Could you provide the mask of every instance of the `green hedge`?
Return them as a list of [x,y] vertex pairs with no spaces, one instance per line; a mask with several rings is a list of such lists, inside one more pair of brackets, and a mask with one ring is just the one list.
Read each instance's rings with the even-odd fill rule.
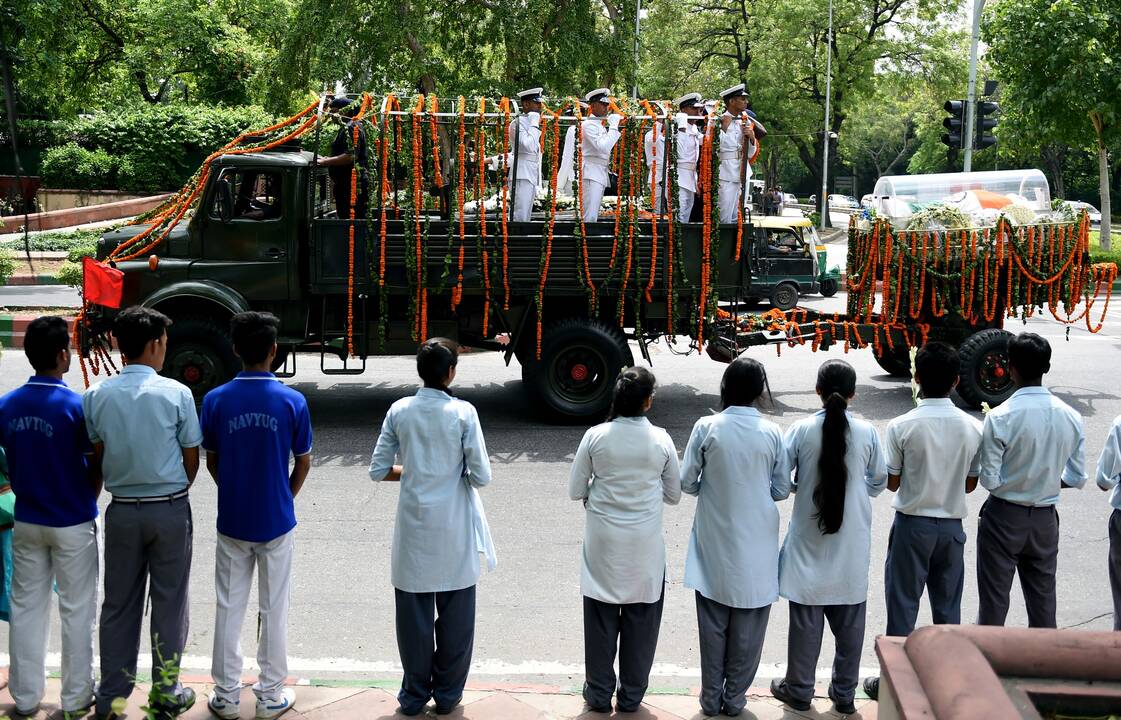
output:
[[92,190],[117,187],[118,159],[102,149],[89,150],[80,146],[73,141],[61,146],[50,148],[44,155],[40,172],[45,187],[85,190]]

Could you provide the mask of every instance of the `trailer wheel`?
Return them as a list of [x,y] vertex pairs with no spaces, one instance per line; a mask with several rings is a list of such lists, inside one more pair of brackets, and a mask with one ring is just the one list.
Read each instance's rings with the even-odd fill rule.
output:
[[798,287],[795,283],[787,281],[779,283],[772,291],[770,297],[771,306],[783,311],[788,311],[796,306],[799,298],[799,291]]
[[972,407],[980,409],[983,402],[995,407],[1015,392],[1008,363],[1007,346],[1012,333],[1002,329],[993,328],[980,331],[966,338],[960,345],[959,354],[961,365],[959,383],[957,387],[958,395]]
[[571,318],[546,328],[542,336],[541,360],[531,360],[523,365],[523,380],[532,396],[551,418],[564,422],[585,422],[592,419],[599,420],[605,415],[610,405],[614,382],[621,369],[633,365],[633,356],[620,328],[595,320]]
[[161,374],[180,382],[190,388],[197,403],[201,401],[206,393],[231,379],[238,371],[240,364],[234,352],[228,332],[213,319],[205,317],[186,317],[175,320],[168,330],[168,348]]
[[882,353],[874,356],[876,363],[889,375],[893,377],[908,378],[911,376],[911,369],[909,348],[905,347],[900,347],[892,348],[882,347]]
[[824,297],[832,297],[839,291],[839,283],[837,279],[832,277],[827,277],[821,281],[820,290],[820,294]]

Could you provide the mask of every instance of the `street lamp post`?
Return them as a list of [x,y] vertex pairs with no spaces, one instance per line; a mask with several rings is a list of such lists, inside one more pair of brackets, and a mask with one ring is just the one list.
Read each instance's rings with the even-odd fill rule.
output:
[[639,38],[640,30],[640,23],[642,11],[642,0],[636,0],[635,24],[634,47],[634,64],[632,94],[632,99],[637,101],[638,97],[638,77],[640,54],[640,42]]
[[830,130],[829,131],[831,95],[831,62],[833,31],[833,0],[829,0],[828,23],[828,31],[826,47],[827,59],[826,82],[826,96],[823,135],[823,147],[821,205],[820,227],[824,232],[828,221],[828,204],[827,191]]
[[985,0],[974,0],[972,24],[972,34],[969,65],[966,107],[963,138],[964,154],[963,168],[964,172],[970,172],[972,159],[975,121],[976,117],[976,83],[980,22]]

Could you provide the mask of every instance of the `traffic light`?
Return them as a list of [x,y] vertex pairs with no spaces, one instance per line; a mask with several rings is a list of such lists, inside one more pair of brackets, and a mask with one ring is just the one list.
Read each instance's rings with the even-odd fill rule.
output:
[[975,111],[974,149],[981,150],[996,145],[997,140],[992,133],[996,126],[998,121],[996,117],[988,117],[999,111],[999,103],[987,101],[977,101]]
[[941,142],[952,148],[961,148],[963,140],[965,102],[961,100],[947,100],[944,105],[944,110],[951,115],[943,120],[943,126],[949,132],[941,134]]

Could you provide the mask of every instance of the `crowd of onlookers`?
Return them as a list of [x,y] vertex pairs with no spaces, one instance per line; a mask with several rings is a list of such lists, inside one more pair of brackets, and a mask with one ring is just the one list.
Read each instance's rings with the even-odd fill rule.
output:
[[[652,372],[640,366],[624,370],[616,381],[609,420],[587,430],[575,452],[567,492],[586,509],[581,577],[586,667],[584,698],[592,710],[636,711],[647,689],[663,608],[666,566],[661,509],[687,493],[698,498],[683,576],[696,595],[702,679],[699,705],[706,714],[740,714],[759,664],[772,603],[789,601],[790,633],[785,677],[771,683],[771,693],[795,709],[809,709],[825,623],[837,641],[828,695],[841,713],[853,712],[865,629],[873,497],[889,489],[895,512],[884,568],[888,635],[912,633],[925,590],[935,623],[961,623],[967,494],[981,484],[989,493],[977,523],[978,624],[1003,625],[1013,577],[1019,575],[1031,627],[1055,627],[1059,494],[1087,483],[1081,416],[1042,386],[1052,352],[1043,337],[1023,332],[1008,343],[1009,366],[1017,391],[979,422],[949,400],[961,370],[956,349],[934,341],[922,346],[914,361],[923,400],[880,432],[848,411],[856,393],[857,373],[842,359],[822,363],[814,385],[823,409],[781,430],[755,407],[767,386],[765,368],[745,356],[730,363],[720,384],[721,411],[697,420],[681,459],[669,434],[646,420],[657,386]],[[311,466],[312,431],[307,403],[269,372],[277,352],[277,319],[265,313],[238,313],[229,329],[244,371],[206,396],[199,414],[189,389],[159,375],[166,351],[168,318],[148,308],[129,308],[115,318],[113,333],[126,364],[121,373],[78,395],[62,381],[72,362],[66,321],[41,317],[28,327],[24,349],[36,375],[0,400],[0,437],[15,498],[10,556],[10,690],[19,715],[33,715],[42,700],[51,592],[58,593],[62,635],[62,709],[68,719],[93,710],[104,719],[133,689],[145,605],[150,602],[154,710],[173,717],[193,705],[194,692],[178,683],[178,664],[186,639],[193,524],[188,492],[200,466],[200,446],[218,488],[212,712],[225,720],[240,717],[242,656],[239,640],[254,572],[260,589],[256,718],[276,718],[296,702],[287,677],[287,621],[295,520],[294,503]],[[400,482],[391,566],[401,664],[400,712],[418,715],[433,700],[438,714],[450,713],[462,696],[472,658],[480,552],[493,570],[497,556],[478,491],[492,480],[482,428],[475,407],[451,394],[459,356],[454,342],[437,338],[422,343],[415,360],[423,388],[393,404],[383,420],[368,472],[373,480]],[[1112,426],[1094,478],[1103,491],[1112,489],[1109,564],[1116,630],[1121,626],[1121,417]],[[94,684],[93,658],[98,569],[104,557],[104,597],[100,611],[100,684]],[[786,538],[780,538],[777,504],[795,495]],[[97,498],[103,489],[112,496],[104,517],[101,555]],[[879,679],[865,678],[864,690],[875,698]]]

